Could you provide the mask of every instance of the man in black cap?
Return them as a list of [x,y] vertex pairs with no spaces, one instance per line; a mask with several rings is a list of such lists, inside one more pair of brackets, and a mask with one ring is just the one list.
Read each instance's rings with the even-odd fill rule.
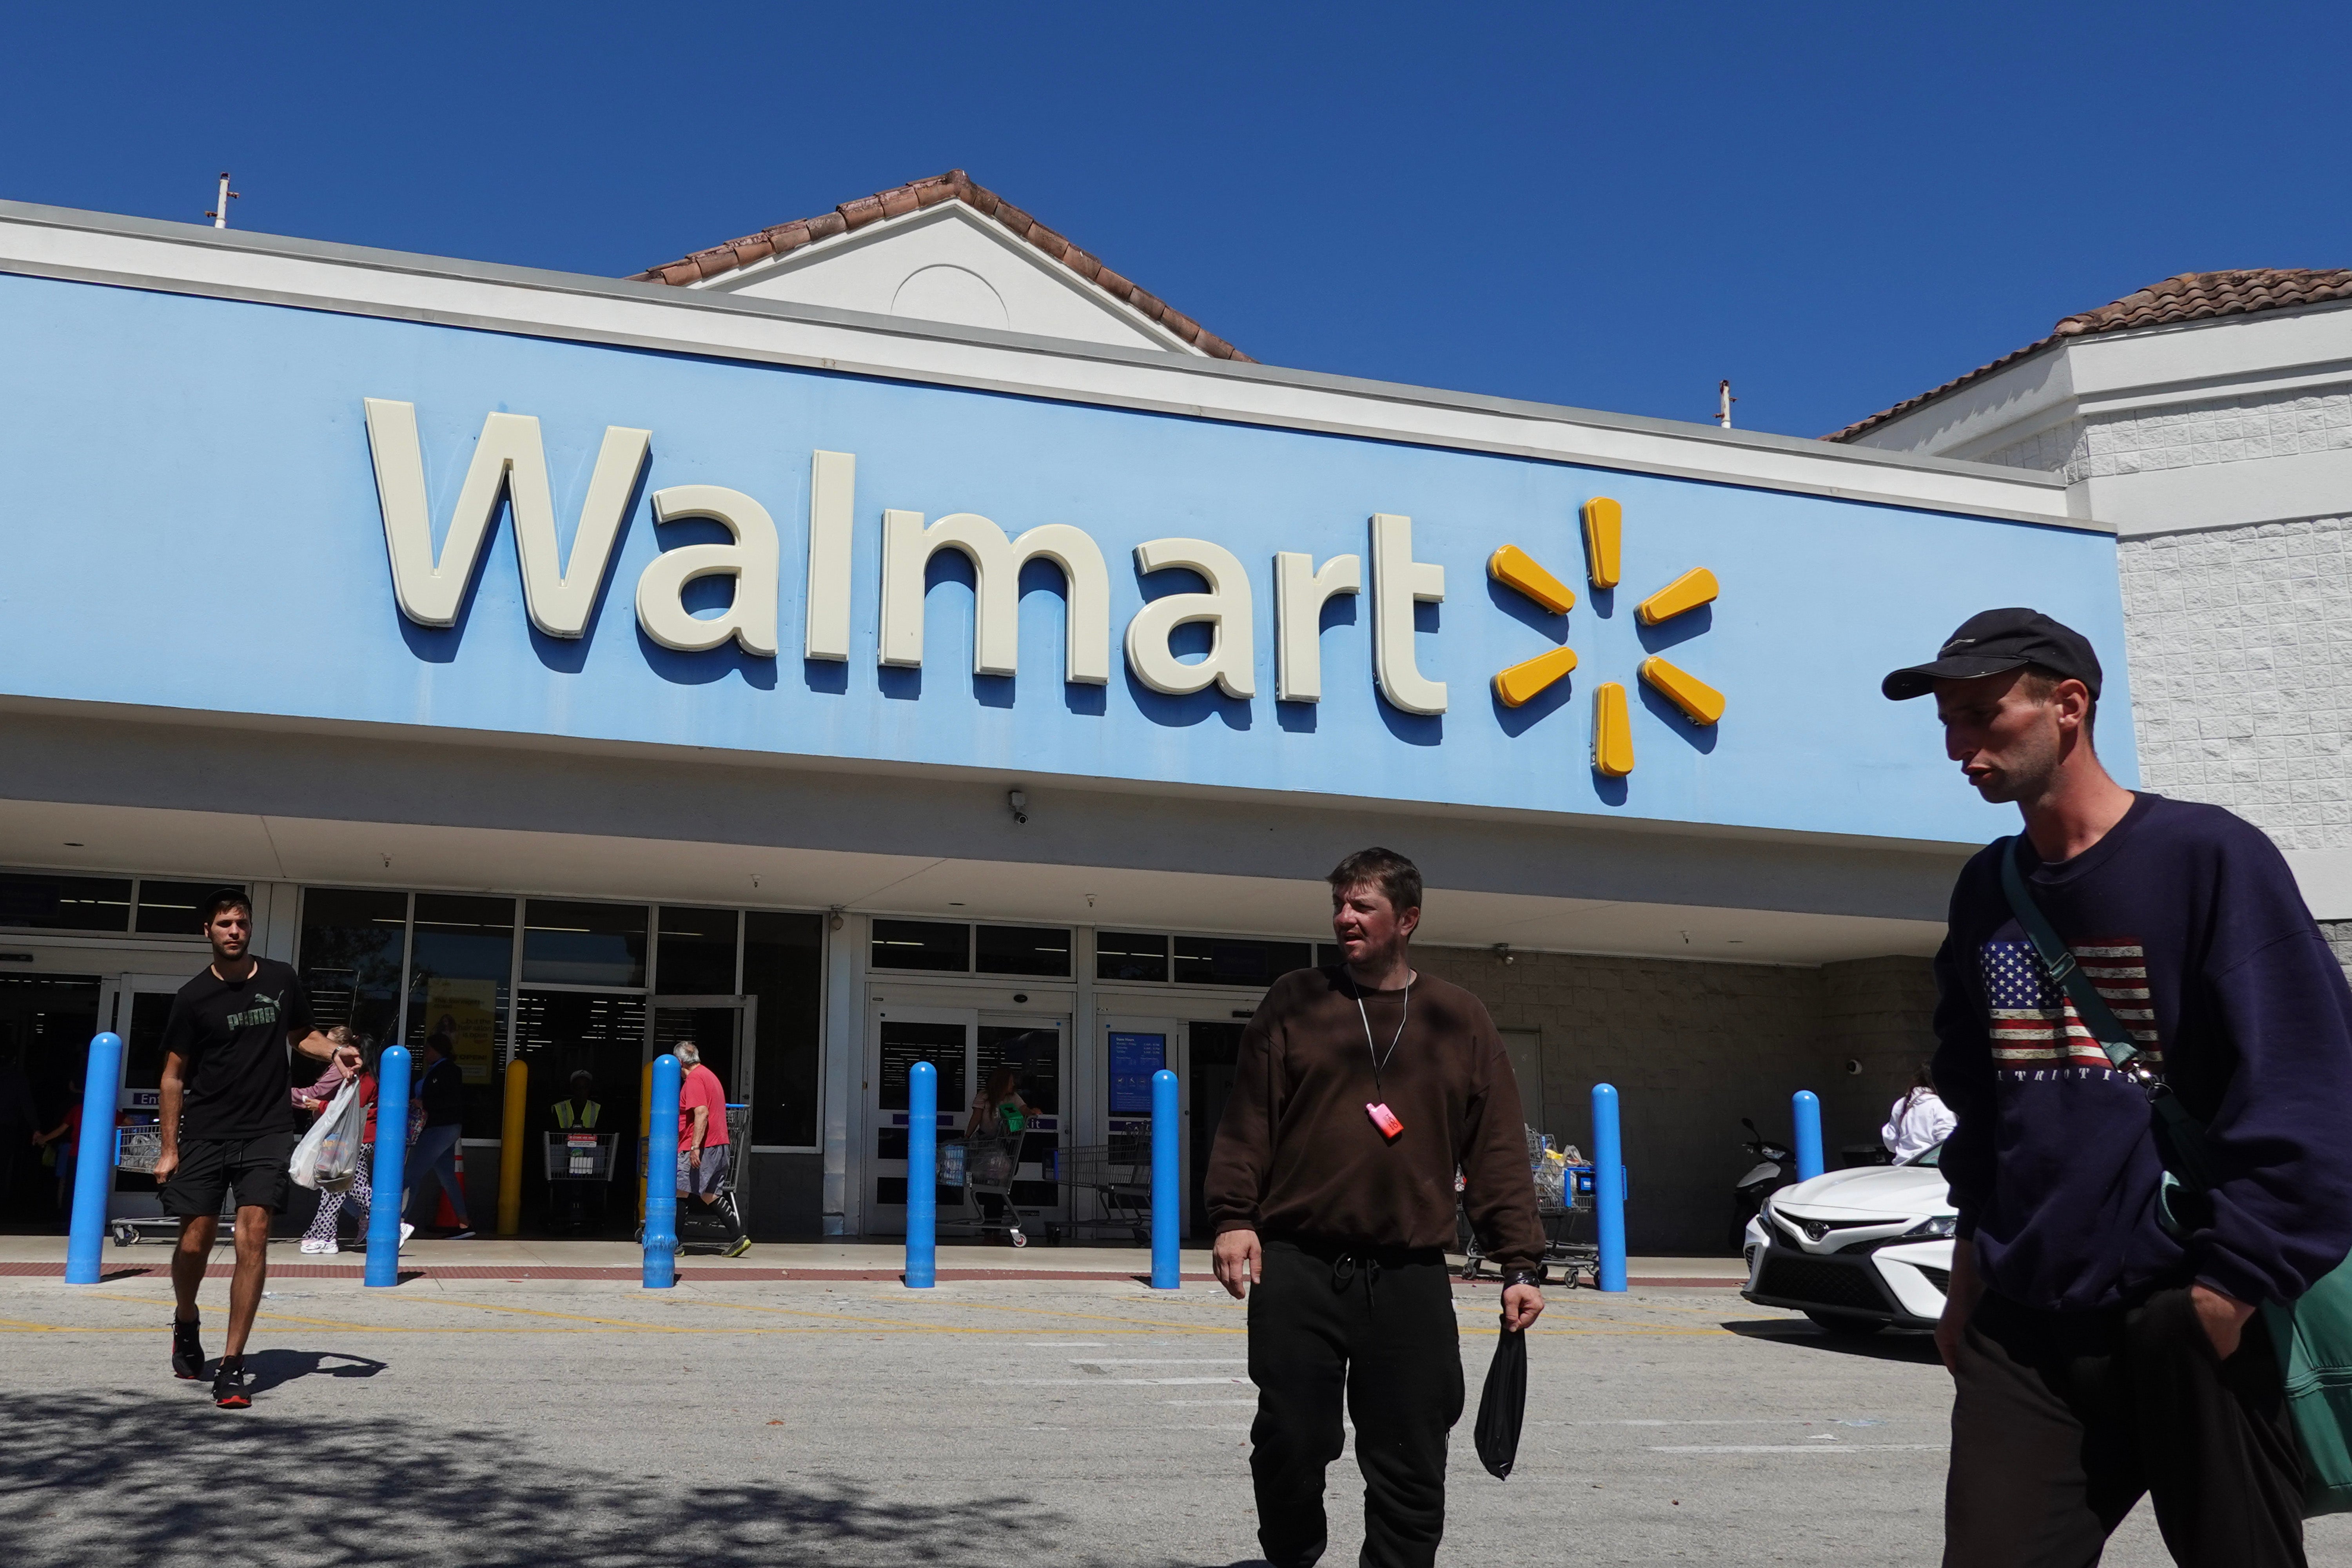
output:
[[[2300,1458],[2284,1415],[2280,1368],[2257,1307],[2292,1301],[2352,1251],[2352,994],[2275,847],[2226,810],[2124,789],[2101,766],[2093,742],[2102,669],[2087,639],[2045,615],[2013,607],[1970,617],[1930,661],[1885,677],[1890,700],[1934,694],[1949,755],[1986,800],[2018,805],[2025,831],[1979,852],[1958,878],[1937,967],[1936,1080],[1959,1121],[1939,1160],[1959,1216],[1948,1301],[1935,1341],[1956,1382],[1946,1564],[2094,1563],[2107,1535],[2146,1492],[2176,1562],[2237,1567],[2303,1563]],[[2152,1118],[2153,1097],[2169,1094],[2203,1129],[2203,1193],[2167,1185],[2189,1138]]]

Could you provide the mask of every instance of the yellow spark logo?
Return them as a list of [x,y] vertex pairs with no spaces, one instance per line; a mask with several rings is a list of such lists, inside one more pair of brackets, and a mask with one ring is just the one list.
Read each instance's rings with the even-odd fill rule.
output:
[[[1604,775],[1620,778],[1633,771],[1634,759],[1625,688],[1618,682],[1603,682],[1594,691],[1592,767]],[[1557,616],[1566,616],[1575,603],[1574,591],[1517,546],[1507,544],[1496,551],[1487,563],[1488,576]],[[1614,588],[1619,584],[1622,509],[1613,499],[1595,498],[1582,508],[1582,531],[1589,583],[1596,589]],[[1641,663],[1636,674],[1698,726],[1716,724],[1726,709],[1722,693],[1662,658],[1652,655]],[[1492,678],[1496,695],[1506,706],[1518,708],[1578,668],[1574,649],[1562,646],[1507,668]],[[1694,568],[1639,603],[1634,615],[1643,626],[1654,626],[1714,602],[1720,588],[1711,570]]]

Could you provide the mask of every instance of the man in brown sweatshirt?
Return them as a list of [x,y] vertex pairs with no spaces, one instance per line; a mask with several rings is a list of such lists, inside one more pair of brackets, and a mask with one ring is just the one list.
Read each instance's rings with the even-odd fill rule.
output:
[[1411,860],[1373,847],[1348,857],[1330,875],[1334,929],[1345,963],[1287,973],[1271,987],[1244,1036],[1235,1079],[1204,1179],[1218,1280],[1249,1303],[1249,1372],[1260,1393],[1251,1458],[1262,1548],[1274,1568],[1303,1568],[1321,1558],[1328,1536],[1322,1496],[1326,1467],[1341,1455],[1343,1392],[1366,1484],[1366,1536],[1360,1563],[1382,1568],[1433,1564],[1443,1532],[1448,1433],[1463,1413],[1465,1387],[1445,1250],[1454,1243],[1457,1168],[1470,1220],[1505,1276],[1504,1319],[1512,1331],[1525,1329],[1545,1307],[1534,1273],[1542,1247],[1515,1078],[1488,1012],[1469,992],[1412,971],[1407,946],[1421,912],[1422,878]]

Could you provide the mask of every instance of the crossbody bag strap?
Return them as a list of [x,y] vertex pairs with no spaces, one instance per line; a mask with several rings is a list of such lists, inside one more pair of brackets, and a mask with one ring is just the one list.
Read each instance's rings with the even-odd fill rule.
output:
[[2000,868],[2002,889],[2011,911],[2032,945],[2044,973],[2073,1005],[2075,1015],[2095,1038],[2116,1069],[2143,1089],[2163,1136],[2157,1141],[2168,1170],[2186,1185],[2202,1193],[2212,1185],[2204,1152],[2205,1129],[2188,1111],[2147,1063],[2133,1039],[2033,900],[2018,863],[2023,837],[2001,841]]

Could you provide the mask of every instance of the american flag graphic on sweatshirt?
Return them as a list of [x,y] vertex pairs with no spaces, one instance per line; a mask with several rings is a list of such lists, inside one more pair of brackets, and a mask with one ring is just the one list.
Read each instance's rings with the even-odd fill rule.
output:
[[[1989,940],[1980,949],[1980,965],[1989,1003],[1991,1049],[1997,1070],[2021,1073],[2070,1068],[2113,1070],[2107,1056],[2060,988],[2050,983],[2030,942]],[[2084,974],[2154,1069],[2161,1070],[2163,1058],[2149,991],[2145,952],[2140,943],[2124,939],[2072,944],[2071,949]]]

